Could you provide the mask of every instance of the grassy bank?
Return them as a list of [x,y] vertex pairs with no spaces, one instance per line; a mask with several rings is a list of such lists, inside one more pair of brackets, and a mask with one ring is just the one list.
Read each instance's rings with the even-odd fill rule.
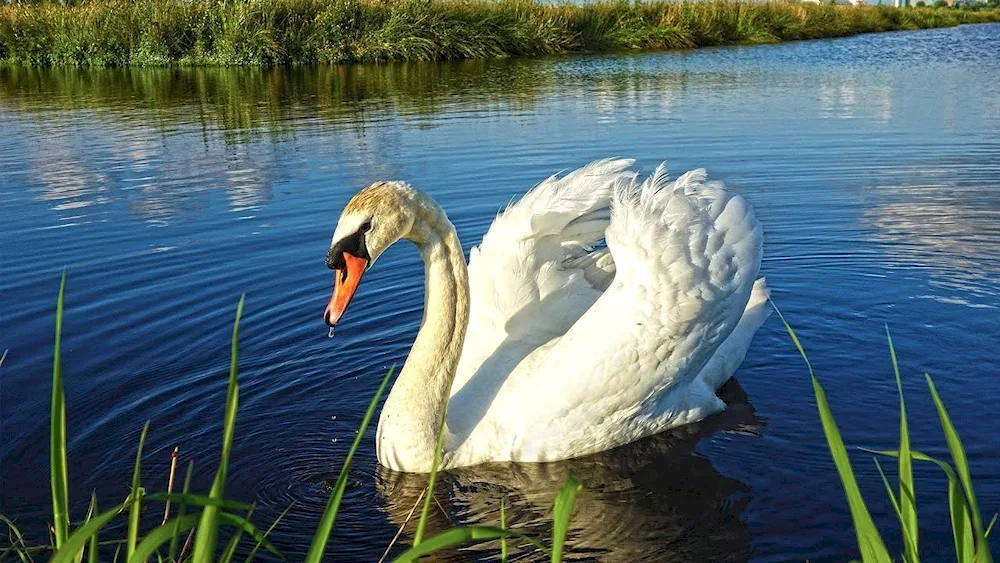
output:
[[972,12],[966,10],[724,2],[675,3],[657,2],[631,4],[627,2],[547,5],[528,0],[94,0],[72,5],[21,3],[0,5],[0,60],[6,64],[124,66],[206,65],[275,65],[510,57],[579,52],[686,48],[835,37],[871,32],[953,26],[958,24],[1000,21],[999,10]]

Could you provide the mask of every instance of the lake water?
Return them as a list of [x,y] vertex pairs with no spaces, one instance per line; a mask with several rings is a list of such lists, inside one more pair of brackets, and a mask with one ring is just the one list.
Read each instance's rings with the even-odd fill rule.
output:
[[[421,320],[423,279],[418,255],[409,244],[392,248],[369,274],[336,338],[330,340],[321,318],[333,278],[323,261],[339,211],[356,190],[378,179],[404,179],[433,195],[447,210],[468,250],[507,201],[554,172],[608,156],[633,156],[647,172],[664,159],[675,174],[700,166],[749,199],[766,229],[763,273],[811,356],[849,446],[894,447],[898,442],[897,396],[884,334],[888,323],[899,353],[915,446],[931,455],[948,456],[922,374],[931,373],[966,445],[984,515],[1000,510],[1000,439],[996,438],[1000,302],[1000,24],[769,46],[503,61],[298,69],[58,70],[0,69],[0,351],[10,349],[0,371],[0,513],[16,518],[28,537],[42,542],[51,510],[48,477],[48,417],[54,308],[61,269],[69,268],[63,347],[73,515],[81,518],[93,489],[106,507],[126,497],[140,426],[151,420],[144,461],[144,485],[165,489],[171,449],[196,462],[196,485],[207,491],[217,461],[232,321],[239,295],[247,293],[241,345],[241,400],[227,494],[259,505],[258,521],[267,524],[294,500],[295,506],[272,537],[291,561],[301,559],[363,413],[385,370],[403,361]],[[724,391],[730,410],[701,424],[590,458],[546,465],[495,465],[445,473],[433,522],[497,524],[502,498],[512,525],[544,535],[548,509],[560,484],[572,473],[585,484],[571,528],[571,551],[578,558],[614,561],[842,561],[857,553],[846,503],[822,435],[808,373],[775,315],[759,332],[744,364]],[[377,560],[416,500],[425,480],[377,468],[373,432],[365,437],[330,547],[339,560]],[[928,561],[953,558],[943,476],[922,465],[917,470],[922,549]],[[898,528],[870,455],[851,450],[861,485],[892,549],[899,550]],[[494,547],[448,555],[453,560],[497,558]]]

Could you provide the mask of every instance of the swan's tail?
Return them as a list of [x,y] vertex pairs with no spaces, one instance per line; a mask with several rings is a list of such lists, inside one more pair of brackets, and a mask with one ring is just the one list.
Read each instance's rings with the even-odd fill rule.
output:
[[756,332],[769,316],[772,310],[768,303],[770,292],[767,286],[765,278],[758,278],[754,283],[748,303],[736,327],[719,347],[713,356],[699,374],[698,378],[714,392],[732,377],[736,370],[742,363],[746,355],[753,337]]
[[770,291],[766,283],[766,278],[762,277],[755,280],[747,306],[746,311],[748,312],[755,308],[763,306],[766,310],[765,317],[770,314],[771,308],[766,306],[766,304],[770,297]]

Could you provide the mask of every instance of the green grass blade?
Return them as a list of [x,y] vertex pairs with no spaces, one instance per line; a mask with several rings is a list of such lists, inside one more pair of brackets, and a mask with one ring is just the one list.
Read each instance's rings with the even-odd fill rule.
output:
[[357,449],[375,411],[378,401],[385,389],[394,371],[394,367],[387,372],[369,405],[351,447],[348,452],[330,498],[322,516],[305,559],[305,563],[321,563],[328,539],[333,529],[336,516],[344,493],[346,489],[349,467],[354,454]]
[[963,444],[937,391],[929,375],[925,374],[926,379],[939,415],[940,420],[956,470],[964,491],[965,499],[971,518],[972,531],[975,542],[975,560],[982,563],[991,563],[992,559],[986,539],[981,516],[973,487],[968,463]]
[[[239,325],[244,303],[245,296],[241,296],[237,309],[232,335],[231,352],[231,362],[224,417],[223,440],[220,464],[211,488],[209,496],[219,500],[223,497],[238,405],[238,357]],[[217,539],[220,510],[218,506],[206,506],[202,512],[195,536],[192,560],[196,563],[208,563],[214,559]]]
[[[266,538],[271,532],[280,522],[289,511],[295,504],[295,501],[292,501],[289,505],[275,520],[268,529],[264,532],[263,536]],[[248,555],[244,563],[251,563],[262,544],[259,540]]]
[[899,518],[902,518],[900,507],[900,505],[894,492],[877,458],[873,458],[876,466],[887,492],[894,510]]
[[149,421],[147,421],[142,429],[137,450],[132,481],[132,491],[130,497],[131,501],[129,504],[129,523],[127,535],[126,561],[131,560],[132,555],[135,551],[138,540],[139,526],[141,511],[142,492],[140,484],[140,479],[141,457],[145,439],[149,428]]
[[[243,530],[239,528],[228,543],[219,561],[222,563],[229,563],[232,559],[235,553],[236,548],[243,535]],[[247,521],[251,518],[254,511],[254,507],[251,507],[247,512]]]
[[[915,539],[912,535],[920,532],[915,528],[908,528],[906,524],[903,520],[900,503],[897,499],[878,459],[874,458],[875,464],[885,487],[891,503],[897,516],[900,520],[903,537],[904,545],[915,544]],[[919,559],[911,559],[904,551],[904,561],[912,563],[918,563]]]
[[[171,539],[168,551],[168,561],[175,561],[175,557],[179,541],[179,537],[181,532],[180,527],[180,523],[186,511],[187,503],[183,500],[181,500],[175,520],[175,532]],[[193,460],[190,460],[188,466],[183,487],[182,494],[186,497],[190,489],[190,485],[193,471]]]
[[23,536],[18,527],[8,518],[0,514],[0,522],[6,525],[14,535],[14,536],[19,544],[24,545],[24,541]]
[[20,560],[24,563],[32,563],[32,560],[27,550],[17,547],[11,547],[9,548],[0,549],[0,563],[7,560],[6,559],[9,553],[13,553],[17,555]]
[[[27,563],[32,560],[29,553],[27,551],[27,547],[24,541],[22,534],[16,525],[10,520],[2,515],[0,515],[0,521],[6,525],[14,535],[15,540],[14,545],[9,549],[18,555],[22,562]],[[3,550],[3,557],[0,557],[1,562],[6,556],[7,550]],[[19,543],[20,547],[17,547]]]
[[[88,563],[97,563],[98,557],[98,534],[97,532],[91,537],[87,548],[88,556]],[[95,490],[92,494],[91,501],[84,524],[90,521],[94,514],[98,512],[96,493]],[[80,557],[76,558],[78,562],[82,561],[82,551]]]
[[953,538],[956,550],[957,561],[963,562],[972,560],[974,552],[974,544],[972,526],[960,483],[957,477],[948,465],[944,463],[943,467],[948,467],[949,487],[948,492],[949,512],[952,524]]
[[918,522],[912,464],[911,449],[907,418],[900,374],[897,358],[888,325],[886,327],[886,333],[899,396],[900,410],[900,439],[898,465],[898,471],[900,492],[899,497],[899,509],[901,525],[904,537],[904,554],[907,561],[914,563],[919,562],[918,541]]
[[189,530],[196,526],[201,516],[197,514],[179,516],[156,528],[148,533],[137,546],[132,555],[128,557],[127,563],[142,563],[152,556],[158,548],[169,541],[180,532]]
[[209,496],[187,493],[156,493],[145,496],[152,501],[163,501],[182,502],[187,505],[204,506],[213,506],[230,510],[247,511],[254,507],[250,504],[223,499],[217,499]]
[[994,514],[994,515],[986,529],[984,533],[984,535],[988,538],[990,533],[1000,514]]
[[221,563],[230,563],[235,553],[235,550],[240,539],[242,539],[242,530],[237,530],[225,547],[218,561]]
[[858,545],[864,561],[890,562],[891,558],[865,504],[852,469],[844,443],[829,406],[823,389],[817,378],[813,375],[812,382],[822,424],[829,448],[846,494],[858,541]]
[[[91,503],[89,507],[83,523],[85,523],[90,520],[94,513],[94,505],[96,493],[92,491]],[[94,542],[93,536],[88,544],[88,545],[83,548],[79,551],[74,559],[75,563],[82,563],[85,552],[90,543]]]
[[[508,563],[508,549],[506,536],[501,539],[501,563]],[[500,524],[502,529],[507,529],[505,509],[505,498],[501,498],[500,511]]]
[[61,338],[67,273],[64,269],[57,299],[50,420],[50,477],[53,507],[53,521],[55,532],[54,543],[57,549],[66,542],[69,534],[69,509],[66,434],[66,414],[61,365]]
[[470,526],[466,527],[456,527],[429,538],[419,544],[413,546],[399,555],[393,563],[404,563],[415,562],[421,557],[449,548],[472,542],[481,542],[490,541],[501,538],[519,538],[528,541],[545,552],[549,550],[532,538],[511,530],[485,526]]
[[276,549],[260,530],[255,527],[250,521],[243,517],[220,511],[219,520],[235,527],[239,530],[249,535],[266,549],[278,557],[283,557],[280,552]]
[[0,550],[0,562],[5,561],[9,553],[14,553],[24,563],[33,563],[30,553],[27,548],[15,547],[11,547]]
[[447,413],[447,404],[441,414],[436,443],[434,456],[430,473],[429,473],[427,490],[414,538],[413,545],[416,546],[420,544],[423,538],[425,531],[426,523],[428,519],[433,498],[434,490],[441,457],[446,427]]
[[50,563],[70,563],[74,561],[77,554],[88,542],[93,535],[102,528],[116,516],[121,513],[125,505],[121,504],[109,510],[92,517],[88,522],[76,530],[69,536],[50,561]]
[[[949,512],[952,524],[953,536],[956,552],[956,560],[960,562],[971,561],[974,550],[972,530],[967,508],[959,479],[949,464],[915,450],[911,450],[911,455],[914,460],[932,462],[944,471],[949,481]],[[899,458],[901,452],[894,450],[873,450],[863,449],[871,453]]]
[[583,486],[571,476],[561,488],[554,502],[553,511],[553,528],[551,562],[557,563],[562,561],[564,546],[568,531],[569,522],[576,500],[577,494]]
[[777,307],[772,300],[772,305],[779,316],[792,340],[806,364],[810,374],[822,426],[834,462],[841,479],[852,517],[860,552],[865,563],[878,562],[890,562],[891,558],[865,504],[852,469],[844,443],[831,411],[824,391],[798,338]]

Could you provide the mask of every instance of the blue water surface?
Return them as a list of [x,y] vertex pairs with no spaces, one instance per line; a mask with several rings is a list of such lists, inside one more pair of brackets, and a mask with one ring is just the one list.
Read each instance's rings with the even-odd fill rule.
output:
[[[51,510],[48,476],[48,419],[55,299],[62,269],[68,270],[63,346],[73,518],[82,518],[92,490],[106,507],[126,497],[140,428],[150,420],[142,476],[148,489],[165,489],[171,450],[195,464],[195,486],[207,491],[218,460],[232,321],[240,294],[247,294],[241,333],[240,406],[226,495],[258,504],[256,519],[265,526],[294,500],[295,505],[272,538],[291,561],[301,559],[368,402],[386,369],[403,361],[422,317],[423,274],[412,246],[394,246],[368,275],[336,338],[328,339],[321,317],[333,280],[323,261],[340,210],[355,191],[376,180],[403,179],[432,194],[448,211],[468,251],[507,202],[552,173],[608,156],[633,157],[648,172],[664,159],[675,174],[700,166],[751,201],[765,229],[764,273],[777,302],[808,350],[849,447],[863,492],[892,549],[899,551],[898,527],[874,464],[857,446],[892,448],[898,443],[898,400],[884,332],[889,325],[899,354],[914,446],[932,455],[948,455],[923,375],[931,374],[964,440],[985,517],[1000,509],[1000,440],[996,438],[1000,308],[1000,24],[768,46],[501,61],[289,69],[0,69],[0,351],[9,350],[0,368],[0,508],[35,542],[45,541]],[[704,423],[583,460],[541,465],[493,464],[444,474],[431,526],[498,523],[502,498],[512,525],[545,536],[551,500],[567,475],[585,483],[569,537],[574,558],[610,561],[842,561],[858,555],[847,506],[820,427],[808,373],[776,315],[759,332],[744,364],[722,393],[732,408]],[[329,550],[339,560],[377,560],[416,501],[426,481],[377,468],[371,434],[363,442]],[[930,562],[953,557],[945,479],[934,467],[917,467],[922,552]],[[493,546],[443,555],[444,560],[497,559]],[[515,560],[538,560],[528,548],[514,547]]]

